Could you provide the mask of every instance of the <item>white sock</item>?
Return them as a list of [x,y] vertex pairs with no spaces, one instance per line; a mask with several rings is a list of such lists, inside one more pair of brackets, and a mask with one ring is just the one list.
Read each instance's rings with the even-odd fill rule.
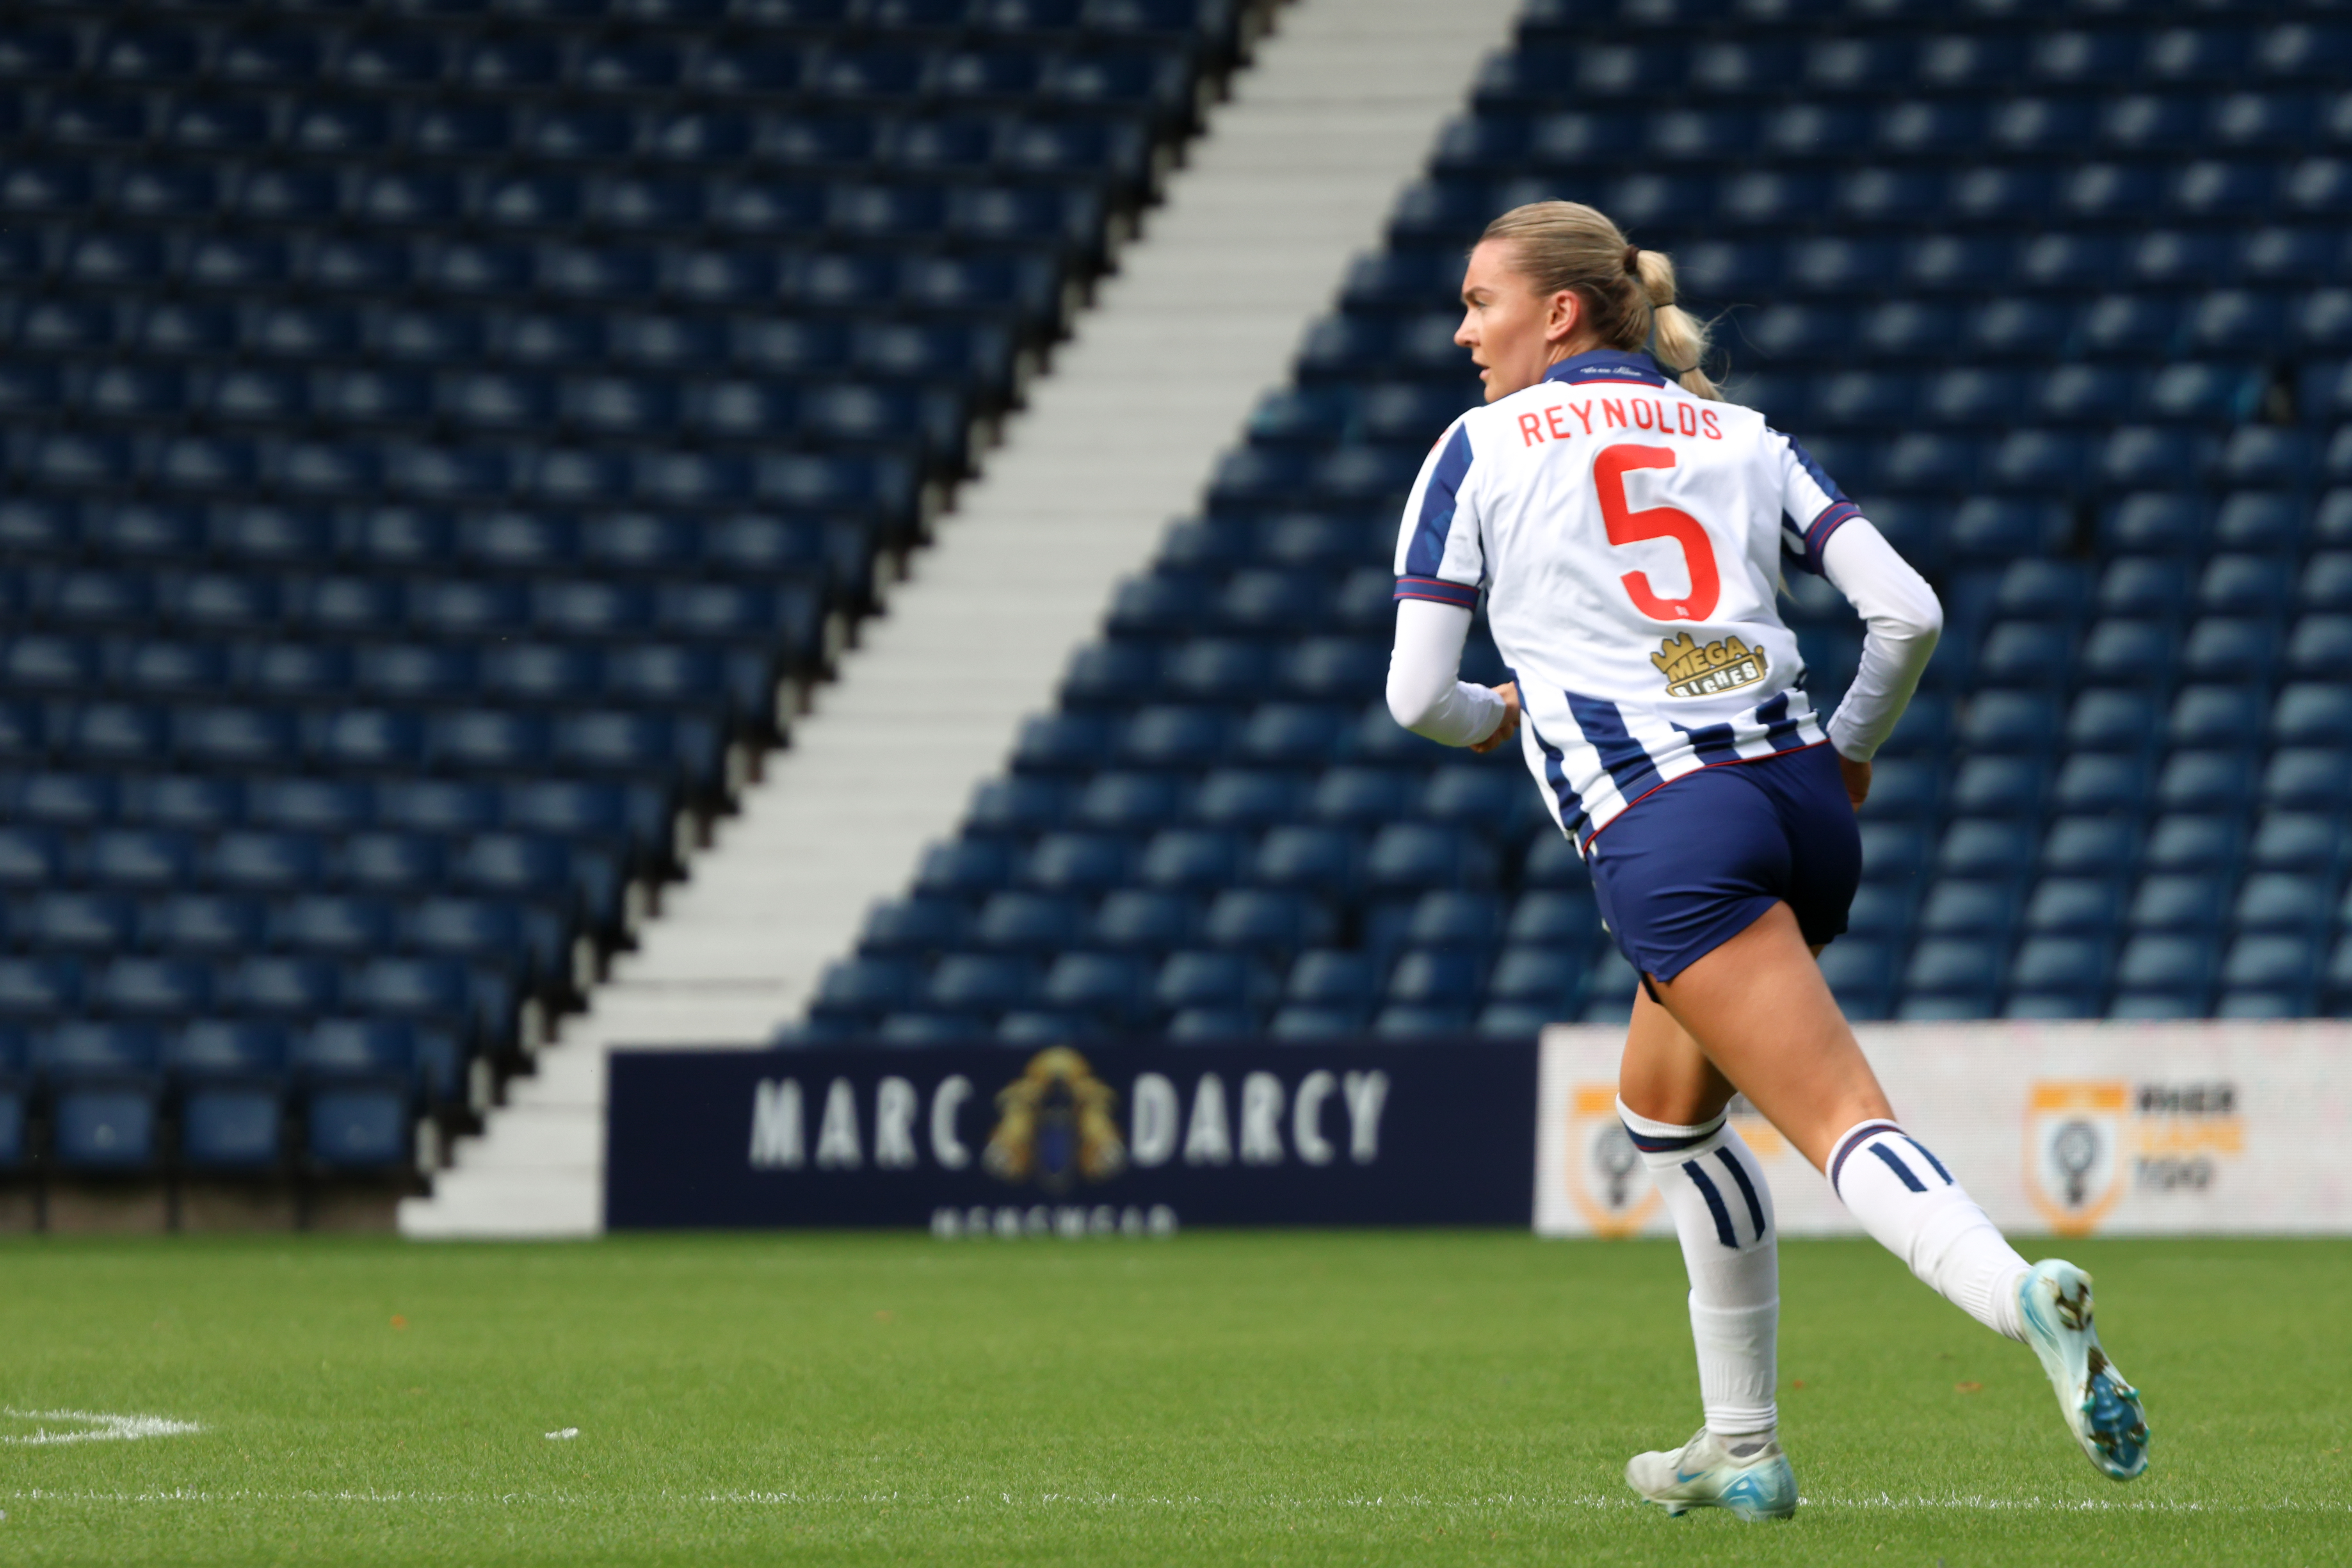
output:
[[2007,1337],[2022,1341],[2023,1330],[2017,1291],[2028,1266],[1937,1157],[1893,1121],[1874,1119],[1856,1125],[1835,1141],[1828,1172],[1833,1190],[1869,1233],[1909,1267],[1916,1276],[1977,1320]]
[[1663,1194],[1681,1242],[1691,1285],[1689,1306],[1707,1428],[1722,1438],[1755,1434],[1755,1440],[1769,1440],[1777,1425],[1777,1235],[1770,1190],[1752,1152],[1723,1116],[1694,1127],[1654,1121],[1632,1112],[1620,1100],[1617,1111]]

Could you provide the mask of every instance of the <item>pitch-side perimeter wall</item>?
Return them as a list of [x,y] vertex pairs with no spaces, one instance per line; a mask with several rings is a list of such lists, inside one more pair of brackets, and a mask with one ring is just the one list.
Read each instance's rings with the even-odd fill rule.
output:
[[[2352,1029],[2340,1023],[2198,1022],[1862,1025],[1857,1031],[1903,1123],[1953,1170],[2004,1230],[2088,1235],[2352,1232]],[[1547,1031],[1541,1047],[1535,1227],[1546,1236],[1670,1234],[1670,1222],[1613,1110],[1622,1029],[1561,1026]],[[1791,1235],[1859,1232],[1820,1173],[1740,1101],[1734,1119],[1770,1176],[1780,1226]]]
[[[614,1058],[605,1211],[611,1227],[925,1226],[944,1236],[1163,1232],[1185,1225],[1527,1225],[1548,1236],[1665,1234],[1656,1192],[1613,1114],[1619,1028],[1559,1026],[1536,1046],[1470,1042],[1402,1047],[1355,1041],[1020,1050],[1003,1047],[619,1052]],[[1906,1124],[1959,1173],[2004,1229],[2056,1234],[2350,1233],[2352,1220],[2352,1030],[2336,1023],[2196,1023],[1865,1025],[1861,1037]],[[1770,1177],[1781,1227],[1795,1235],[1856,1230],[1822,1178],[1743,1104],[1734,1113]]]

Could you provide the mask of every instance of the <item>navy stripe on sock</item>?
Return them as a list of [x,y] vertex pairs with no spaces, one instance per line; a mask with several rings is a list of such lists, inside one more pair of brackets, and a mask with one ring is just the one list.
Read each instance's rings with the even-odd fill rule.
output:
[[1731,1175],[1746,1202],[1759,1243],[1765,1237],[1766,1222],[1759,1194],[1748,1173],[1730,1150],[1722,1147],[1717,1151],[1718,1157]]
[[1716,1136],[1723,1125],[1723,1118],[1719,1118],[1686,1134],[1662,1136],[1644,1133],[1627,1126],[1625,1130],[1637,1149],[1645,1153],[1664,1153],[1676,1152],[1692,1148]]
[[1843,1164],[1853,1150],[1868,1138],[1883,1132],[1900,1132],[1900,1129],[1890,1121],[1870,1121],[1857,1127],[1848,1134],[1834,1153],[1829,1168],[1829,1176],[1833,1191],[1837,1191]]
[[1874,1142],[1866,1145],[1871,1152],[1895,1172],[1906,1188],[1915,1193],[1926,1193],[1926,1187],[1907,1164],[1884,1142]]
[[1906,1132],[1904,1139],[1928,1164],[1943,1181],[1948,1185],[1955,1184],[1952,1177],[1933,1153]]
[[1727,1248],[1737,1250],[1739,1245],[1727,1210],[1719,1192],[1696,1162],[1687,1162],[1681,1167],[1690,1177],[1702,1194],[1714,1219],[1720,1243]]

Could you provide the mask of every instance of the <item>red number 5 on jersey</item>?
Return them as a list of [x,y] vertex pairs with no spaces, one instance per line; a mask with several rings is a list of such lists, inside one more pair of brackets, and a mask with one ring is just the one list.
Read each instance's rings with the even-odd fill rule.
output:
[[1602,449],[1595,458],[1594,480],[1608,540],[1616,546],[1659,538],[1674,538],[1684,552],[1689,584],[1686,598],[1666,600],[1655,595],[1646,573],[1628,572],[1620,580],[1636,608],[1653,619],[1700,621],[1711,616],[1719,599],[1719,574],[1708,534],[1698,521],[1685,512],[1668,506],[1629,511],[1622,478],[1628,469],[1675,467],[1675,455],[1671,448],[1621,444]]

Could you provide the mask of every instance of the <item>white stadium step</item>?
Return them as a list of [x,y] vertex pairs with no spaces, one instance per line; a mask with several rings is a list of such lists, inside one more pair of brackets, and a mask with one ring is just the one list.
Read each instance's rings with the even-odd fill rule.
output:
[[1282,382],[1307,327],[1330,307],[1350,258],[1377,245],[1397,193],[1420,172],[1444,121],[1463,104],[1481,61],[1508,40],[1516,0],[1297,0],[1284,8],[1148,218],[982,468],[826,688],[678,887],[539,1064],[426,1196],[402,1205],[402,1230],[416,1237],[589,1235],[602,1228],[601,1130],[594,1161],[533,1164],[557,1107],[603,1121],[604,1053],[615,1047],[759,1047],[804,1006],[825,963],[845,952],[869,906],[905,889],[925,847],[953,833],[973,785],[1003,766],[1024,718],[1046,710],[1071,648],[1096,630],[1117,583],[1149,564],[1167,522],[1192,509],[1263,391]]

